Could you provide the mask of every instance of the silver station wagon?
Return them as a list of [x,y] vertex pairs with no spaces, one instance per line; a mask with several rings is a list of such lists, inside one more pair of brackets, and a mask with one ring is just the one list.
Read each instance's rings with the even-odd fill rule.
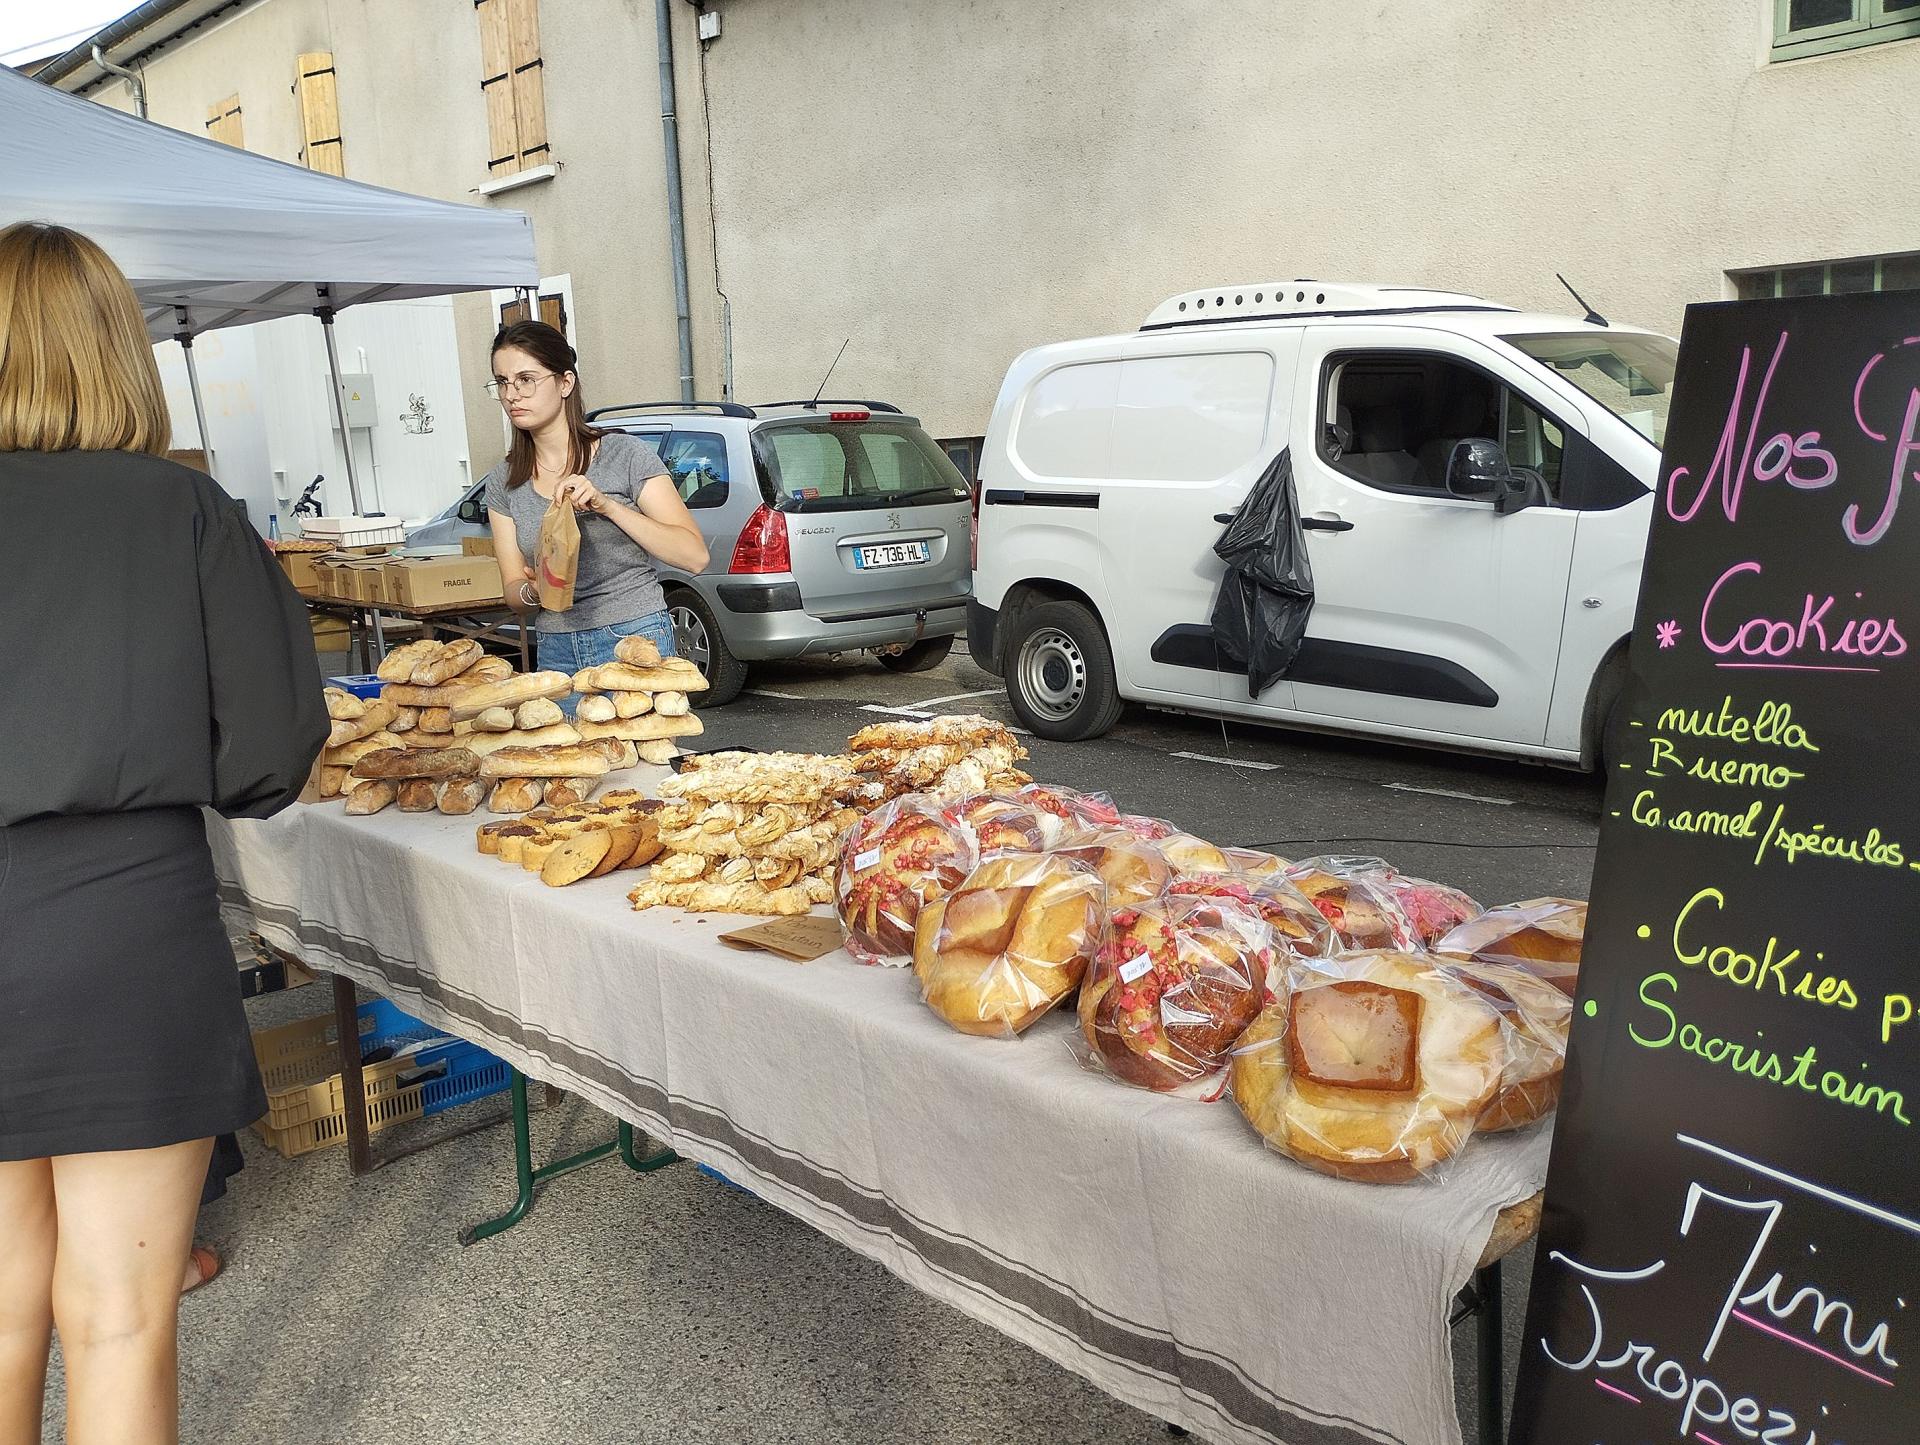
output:
[[[751,662],[870,651],[889,669],[912,672],[937,666],[965,627],[971,580],[972,495],[968,483],[916,420],[884,402],[823,400],[751,406],[735,403],[647,403],[599,408],[588,415],[595,425],[643,437],[659,451],[712,551],[708,567],[698,575],[660,568],[680,651],[703,669],[711,684],[708,706],[730,701],[742,689]],[[485,501],[478,483],[446,512],[408,535],[412,545],[443,544],[486,532]]]

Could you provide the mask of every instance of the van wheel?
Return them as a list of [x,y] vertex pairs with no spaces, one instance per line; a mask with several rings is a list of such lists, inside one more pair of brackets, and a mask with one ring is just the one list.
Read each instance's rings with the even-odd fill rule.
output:
[[1068,600],[1044,603],[1020,614],[1014,634],[1009,640],[1004,674],[1012,709],[1023,725],[1041,737],[1063,741],[1085,740],[1109,732],[1123,712],[1109,645],[1097,616],[1086,605]]
[[1621,763],[1630,761],[1628,754],[1631,746],[1625,695],[1628,670],[1625,652],[1610,661],[1600,684],[1595,718],[1597,729],[1595,756],[1605,778],[1610,780]]
[[746,683],[747,665],[731,653],[712,610],[697,593],[687,590],[677,590],[668,596],[667,603],[679,655],[693,662],[707,679],[710,688],[698,698],[703,707],[716,707],[734,701]]
[[954,639],[950,636],[923,639],[909,646],[898,654],[878,653],[878,659],[882,666],[893,672],[907,674],[933,670],[948,658]]

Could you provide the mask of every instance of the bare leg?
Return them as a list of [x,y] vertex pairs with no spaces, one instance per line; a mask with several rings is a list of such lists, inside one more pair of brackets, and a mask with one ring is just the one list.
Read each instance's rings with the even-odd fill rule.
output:
[[0,1445],[38,1445],[52,1320],[51,1289],[55,1255],[55,1214],[52,1175],[49,1160],[0,1162],[0,1250]]
[[187,1256],[213,1141],[206,1139],[154,1149],[62,1156],[52,1161],[58,1235],[52,1290],[53,1312],[67,1370],[68,1445],[175,1445],[178,1440],[177,1316],[183,1259]]

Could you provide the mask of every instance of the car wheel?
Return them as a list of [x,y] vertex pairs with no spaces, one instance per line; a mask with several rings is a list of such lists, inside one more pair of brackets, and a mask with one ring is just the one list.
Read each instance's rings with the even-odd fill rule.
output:
[[911,645],[898,654],[879,653],[878,658],[882,666],[896,673],[919,673],[934,669],[950,655],[953,643],[952,636],[924,639]]
[[1625,696],[1628,671],[1626,655],[1622,654],[1610,662],[1600,685],[1596,719],[1598,731],[1594,753],[1605,777],[1610,780],[1622,764],[1630,761],[1631,740]]
[[676,649],[681,656],[693,662],[707,679],[710,688],[696,700],[703,706],[716,707],[734,701],[746,683],[747,665],[731,653],[713,612],[697,593],[681,589],[669,595],[667,608],[674,630]]
[[1109,645],[1097,615],[1085,605],[1071,600],[1045,603],[1020,614],[1006,652],[1005,677],[1011,707],[1023,725],[1044,739],[1078,741],[1105,734],[1119,720],[1122,709]]

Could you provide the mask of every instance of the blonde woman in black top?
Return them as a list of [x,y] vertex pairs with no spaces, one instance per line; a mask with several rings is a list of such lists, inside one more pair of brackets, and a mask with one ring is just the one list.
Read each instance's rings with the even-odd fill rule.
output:
[[58,1330],[66,1369],[69,1445],[165,1445],[178,1439],[176,1308],[213,1136],[242,1128],[265,1111],[199,807],[264,818],[295,797],[328,729],[306,613],[237,505],[205,476],[167,461],[168,412],[140,309],[123,275],[92,241],[62,228],[26,223],[0,231],[0,501],[14,566],[0,641],[0,1442],[38,1441],[50,1331]]

